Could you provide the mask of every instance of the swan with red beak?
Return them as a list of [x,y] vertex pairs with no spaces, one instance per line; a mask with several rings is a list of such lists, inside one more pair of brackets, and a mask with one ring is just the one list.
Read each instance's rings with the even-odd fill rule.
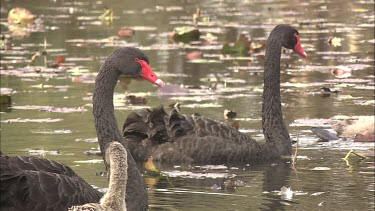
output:
[[165,85],[165,83],[160,79],[158,77],[154,72],[150,66],[145,60],[140,60],[142,59],[135,58],[135,62],[138,62],[141,66],[142,67],[141,76],[152,83],[153,83],[158,86],[161,87]]
[[295,33],[294,36],[295,36],[297,40],[297,44],[296,45],[293,49],[293,51],[294,51],[298,54],[304,58],[307,58],[307,55],[303,49],[300,43],[300,38],[299,34]]

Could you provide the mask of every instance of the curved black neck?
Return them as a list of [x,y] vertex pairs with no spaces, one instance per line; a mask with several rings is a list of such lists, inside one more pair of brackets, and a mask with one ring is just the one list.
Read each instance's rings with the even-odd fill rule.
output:
[[[148,199],[145,184],[136,164],[119,130],[118,125],[114,113],[113,97],[115,88],[119,75],[119,74],[112,66],[115,62],[109,57],[102,66],[96,78],[93,96],[93,111],[96,130],[99,143],[103,158],[105,160],[106,149],[111,141],[117,141],[123,144],[127,151],[128,157],[128,181],[126,193],[128,210],[143,210],[147,209]],[[107,162],[105,167],[108,167]]]
[[111,71],[107,61],[103,65],[101,69],[96,78],[94,91],[93,96],[93,108],[95,124],[97,134],[101,149],[103,153],[105,152],[104,148],[111,142],[117,140],[121,140],[123,139],[120,132],[118,128],[117,122],[114,113],[114,109],[113,100],[114,90],[119,76],[116,71]]
[[291,155],[291,148],[290,139],[288,131],[284,122],[281,108],[280,87],[280,61],[282,44],[280,39],[278,38],[276,30],[273,30],[269,36],[267,43],[265,58],[264,79],[263,101],[262,110],[262,123],[263,131],[267,144],[275,144],[275,146],[281,155]]

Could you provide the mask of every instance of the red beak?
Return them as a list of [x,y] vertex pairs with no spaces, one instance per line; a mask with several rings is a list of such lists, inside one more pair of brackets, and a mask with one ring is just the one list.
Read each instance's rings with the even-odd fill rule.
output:
[[294,49],[293,50],[298,54],[304,58],[307,58],[307,55],[303,49],[300,44],[300,38],[298,34],[293,35],[297,38],[297,43]]
[[165,85],[163,81],[160,79],[158,77],[154,72],[147,62],[143,60],[141,60],[137,58],[135,58],[135,62],[137,62],[141,65],[142,69],[142,71],[141,76],[147,80],[157,85],[158,86],[163,86]]

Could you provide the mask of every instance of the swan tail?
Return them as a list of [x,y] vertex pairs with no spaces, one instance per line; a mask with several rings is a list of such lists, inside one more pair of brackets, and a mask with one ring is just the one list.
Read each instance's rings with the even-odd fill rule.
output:
[[178,113],[177,109],[172,109],[172,110],[169,116],[165,116],[164,119],[165,125],[166,123],[167,132],[169,136],[172,140],[186,135],[190,133],[189,132],[194,130],[194,126],[191,122],[191,118],[185,116]]
[[133,142],[140,142],[145,139],[151,140],[153,144],[160,144],[168,141],[169,137],[166,130],[166,126],[163,118],[167,115],[163,107],[159,107],[152,109],[142,109],[136,112],[130,113],[124,123],[123,128],[123,136]]

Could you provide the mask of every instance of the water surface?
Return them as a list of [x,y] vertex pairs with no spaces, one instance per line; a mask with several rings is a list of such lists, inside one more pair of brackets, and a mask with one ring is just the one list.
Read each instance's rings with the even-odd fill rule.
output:
[[[282,56],[282,90],[283,114],[291,136],[295,141],[299,130],[298,160],[293,169],[288,159],[262,164],[235,164],[231,166],[208,167],[186,166],[163,169],[163,176],[154,177],[145,172],[145,180],[148,185],[151,210],[347,210],[374,210],[374,143],[355,143],[351,141],[317,142],[319,138],[310,131],[310,126],[331,126],[327,122],[336,116],[374,115],[374,1],[233,1],[212,0],[200,1],[140,1],[136,4],[132,1],[32,1],[22,2],[1,0],[1,21],[6,21],[7,12],[13,7],[26,7],[38,17],[37,24],[24,31],[12,30],[1,24],[1,34],[12,34],[11,45],[1,51],[1,88],[11,88],[12,107],[1,114],[1,150],[10,155],[30,155],[31,150],[60,150],[57,155],[47,153],[42,156],[69,165],[89,183],[102,188],[108,186],[106,177],[96,175],[106,170],[101,162],[83,163],[75,162],[98,159],[102,157],[84,155],[84,151],[97,148],[93,121],[91,99],[95,75],[104,59],[117,47],[126,46],[139,47],[149,55],[152,68],[166,83],[190,86],[200,86],[201,90],[193,90],[194,95],[166,99],[158,97],[157,88],[147,82],[133,81],[128,85],[127,94],[147,97],[147,105],[131,106],[122,99],[116,101],[116,116],[120,126],[130,112],[143,106],[151,107],[173,103],[178,101],[182,103],[182,113],[188,114],[196,112],[215,119],[223,120],[223,109],[230,109],[237,112],[241,130],[261,139],[261,91],[263,80],[263,52],[255,53],[248,57],[235,58],[221,56],[221,46],[227,42],[234,42],[239,33],[247,33],[255,43],[263,43],[275,25],[285,23],[295,26],[300,32],[302,46],[308,55],[308,59],[303,59],[287,50]],[[192,16],[198,6],[205,21],[197,24],[204,37],[209,33],[217,37],[211,44],[175,44],[167,37],[177,26],[192,26]],[[44,38],[47,40],[48,63],[52,63],[57,56],[65,56],[64,69],[44,69],[44,57],[37,58],[34,68],[27,65],[35,52],[43,49]],[[221,186],[227,179],[243,181],[247,184],[232,190],[212,190],[213,185]],[[340,65],[352,68],[351,76],[343,79],[331,74],[332,69]],[[104,7],[114,8],[114,19],[112,23],[98,20],[98,16],[103,12]],[[121,27],[135,28],[135,35],[130,38],[113,38]],[[350,149],[368,155],[369,159],[363,161],[352,155],[348,164],[342,159]],[[282,186],[290,187],[294,194],[290,200],[283,199],[279,193]],[[320,93],[321,86],[339,89],[341,93],[325,96]],[[185,54],[199,50],[204,56],[198,60],[188,60]],[[329,37],[342,39],[336,47],[328,44]],[[119,85],[116,89],[116,96],[123,97],[125,92]],[[10,122],[19,117],[22,121]]]

